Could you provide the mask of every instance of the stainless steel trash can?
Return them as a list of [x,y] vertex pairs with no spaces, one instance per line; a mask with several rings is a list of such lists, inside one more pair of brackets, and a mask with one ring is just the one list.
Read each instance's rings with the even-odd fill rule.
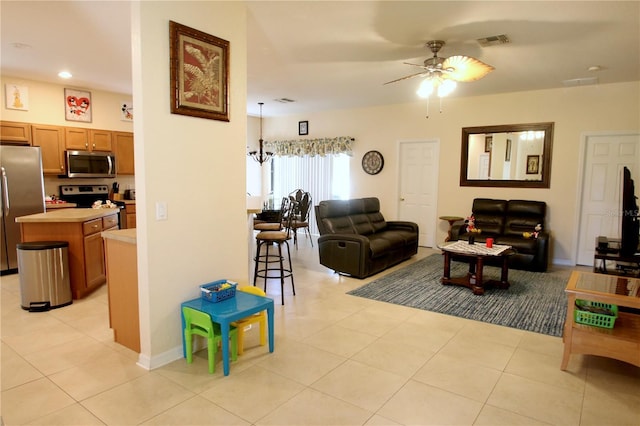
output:
[[68,241],[37,241],[17,244],[18,269],[21,293],[21,307],[32,312],[44,311],[72,304],[72,298],[69,275],[68,256]]

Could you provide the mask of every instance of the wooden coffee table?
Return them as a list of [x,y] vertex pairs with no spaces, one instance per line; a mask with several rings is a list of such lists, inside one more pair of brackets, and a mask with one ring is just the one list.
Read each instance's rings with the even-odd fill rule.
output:
[[[459,241],[439,245],[444,255],[444,273],[441,281],[443,285],[458,285],[470,288],[474,295],[483,295],[486,288],[495,287],[502,289],[507,289],[511,285],[508,281],[508,257],[516,252],[509,246],[495,245],[491,248],[487,248],[484,244],[470,244],[465,241]],[[485,260],[490,259],[500,258],[501,262],[501,275],[500,280],[483,280],[483,269]],[[453,256],[461,258],[469,263],[469,271],[465,276],[459,277],[450,277],[450,264]]]

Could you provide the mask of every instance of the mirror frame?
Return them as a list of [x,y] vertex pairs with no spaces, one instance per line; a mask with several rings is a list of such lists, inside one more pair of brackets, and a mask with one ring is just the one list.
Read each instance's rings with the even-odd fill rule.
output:
[[[538,123],[499,125],[471,127],[462,128],[462,141],[461,156],[460,179],[460,186],[483,187],[507,187],[530,188],[550,188],[550,182],[551,159],[553,138],[554,122],[544,122]],[[503,133],[529,131],[541,131],[545,131],[541,164],[542,176],[542,180],[537,181],[519,180],[493,180],[467,179],[468,163],[469,135],[476,134]]]

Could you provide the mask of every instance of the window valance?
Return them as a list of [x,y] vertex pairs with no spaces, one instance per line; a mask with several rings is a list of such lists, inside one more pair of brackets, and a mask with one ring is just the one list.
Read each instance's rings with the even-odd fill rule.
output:
[[346,136],[330,138],[303,139],[265,142],[266,149],[278,156],[320,156],[344,154],[352,157],[352,148],[353,138]]

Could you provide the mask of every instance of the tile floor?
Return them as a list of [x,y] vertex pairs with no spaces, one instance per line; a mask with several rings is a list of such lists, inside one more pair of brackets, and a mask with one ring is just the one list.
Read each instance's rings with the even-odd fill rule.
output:
[[[192,366],[181,359],[151,372],[136,366],[137,355],[113,342],[108,323],[106,287],[67,307],[44,313],[31,313],[21,310],[18,275],[2,277],[2,337],[1,358],[2,421],[7,425],[35,424],[42,425],[395,425],[640,425],[640,368],[612,360],[586,356],[572,356],[568,372],[559,371],[562,349],[562,339],[354,297],[344,293],[369,281],[338,276],[317,263],[317,250],[301,237],[299,250],[293,250],[297,296],[292,297],[289,285],[285,288],[286,306],[276,303],[276,351],[272,354],[258,344],[257,329],[249,329],[245,354],[232,364],[230,376],[223,377],[220,359],[214,375],[207,374],[206,350],[198,353]],[[279,284],[270,284],[268,294],[279,302]],[[423,248],[411,262],[434,252]],[[559,274],[569,275],[567,268],[553,268]]]

